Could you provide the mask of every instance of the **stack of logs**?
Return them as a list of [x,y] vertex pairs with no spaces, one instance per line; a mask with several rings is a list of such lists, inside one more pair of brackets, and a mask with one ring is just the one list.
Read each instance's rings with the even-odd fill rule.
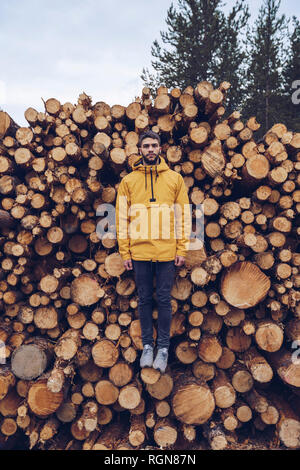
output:
[[[224,449],[244,435],[271,429],[279,439],[268,444],[300,448],[300,367],[298,357],[300,334],[299,214],[300,210],[300,135],[277,123],[259,140],[254,137],[260,126],[254,117],[244,120],[238,110],[226,117],[225,106],[230,84],[224,81],[217,89],[207,82],[201,82],[194,88],[168,90],[162,85],[154,98],[146,87],[140,97],[126,107],[98,102],[93,105],[90,97],[83,92],[75,105],[50,98],[45,101],[43,113],[31,108],[24,112],[29,127],[19,127],[6,112],[0,112],[0,310],[1,367],[0,372],[0,447],[24,445],[31,449],[139,449],[150,445],[162,448],[197,448],[202,438],[213,449]],[[193,208],[193,230],[197,231],[200,204],[204,215],[204,246],[193,238],[184,266],[177,269],[172,295],[172,318],[169,363],[165,375],[151,368],[140,369],[139,362],[142,344],[137,308],[138,300],[132,271],[125,271],[116,240],[109,232],[100,240],[96,225],[106,219],[96,211],[100,204],[115,204],[118,185],[138,157],[137,138],[146,128],[158,132],[162,139],[162,152],[169,166],[183,176]],[[153,313],[155,338],[158,312],[154,293]]]

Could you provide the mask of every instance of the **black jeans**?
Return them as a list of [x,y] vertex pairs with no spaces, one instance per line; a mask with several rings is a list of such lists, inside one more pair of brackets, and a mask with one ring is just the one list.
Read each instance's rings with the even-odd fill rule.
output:
[[154,272],[156,276],[156,295],[158,310],[158,325],[157,348],[169,348],[170,340],[170,329],[172,313],[171,304],[171,290],[173,285],[175,274],[175,260],[163,262],[142,261],[132,260],[136,284],[139,298],[138,303],[138,310],[141,327],[143,347],[147,344],[153,345],[153,332],[152,309],[153,281]]

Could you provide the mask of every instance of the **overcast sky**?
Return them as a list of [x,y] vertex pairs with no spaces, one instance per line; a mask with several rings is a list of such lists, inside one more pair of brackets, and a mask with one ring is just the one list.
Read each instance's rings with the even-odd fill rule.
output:
[[[159,31],[165,30],[165,21],[167,10],[172,0],[113,0],[109,1],[97,0],[52,0],[48,3],[44,0],[0,0],[0,38],[1,50],[0,73],[0,107],[9,113],[19,125],[27,125],[23,112],[29,107],[35,107],[39,112],[44,110],[42,99],[54,97],[63,102],[70,101],[75,104],[79,94],[84,91],[93,98],[93,102],[104,101],[111,105],[116,104],[128,105],[135,97],[140,95],[143,85],[140,77],[143,67],[149,67],[151,62],[151,45],[154,39],[160,39]],[[281,11],[287,15],[300,17],[300,0],[282,0]],[[262,0],[250,0],[252,19],[256,16]],[[234,4],[236,0],[227,0],[227,9]]]

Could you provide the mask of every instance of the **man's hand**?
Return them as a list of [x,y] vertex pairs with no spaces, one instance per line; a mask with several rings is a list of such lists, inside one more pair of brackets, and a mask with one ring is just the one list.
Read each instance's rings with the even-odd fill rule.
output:
[[183,266],[185,262],[185,257],[177,255],[176,254],[175,261],[175,265],[178,266]]
[[124,261],[124,266],[126,270],[132,270],[133,268],[132,264],[132,260],[130,259]]

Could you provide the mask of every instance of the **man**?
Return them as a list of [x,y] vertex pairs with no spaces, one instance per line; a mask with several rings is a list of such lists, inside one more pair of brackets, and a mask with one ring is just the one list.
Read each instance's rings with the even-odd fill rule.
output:
[[[132,166],[133,171],[125,176],[119,185],[116,204],[116,225],[119,251],[127,270],[133,269],[139,298],[138,310],[142,333],[143,351],[140,361],[140,367],[152,367],[164,373],[167,366],[170,337],[170,329],[172,312],[171,307],[171,291],[174,280],[176,266],[183,266],[188,248],[191,224],[190,220],[189,199],[183,178],[180,174],[170,169],[161,155],[160,136],[152,131],[148,131],[140,136],[139,143],[140,158]],[[156,276],[156,295],[158,307],[158,321],[157,354],[153,363],[153,335],[152,312],[153,278],[154,271]],[[160,225],[160,214],[165,219]],[[133,216],[137,211],[139,216],[136,220]],[[129,223],[129,235],[127,229]]]

